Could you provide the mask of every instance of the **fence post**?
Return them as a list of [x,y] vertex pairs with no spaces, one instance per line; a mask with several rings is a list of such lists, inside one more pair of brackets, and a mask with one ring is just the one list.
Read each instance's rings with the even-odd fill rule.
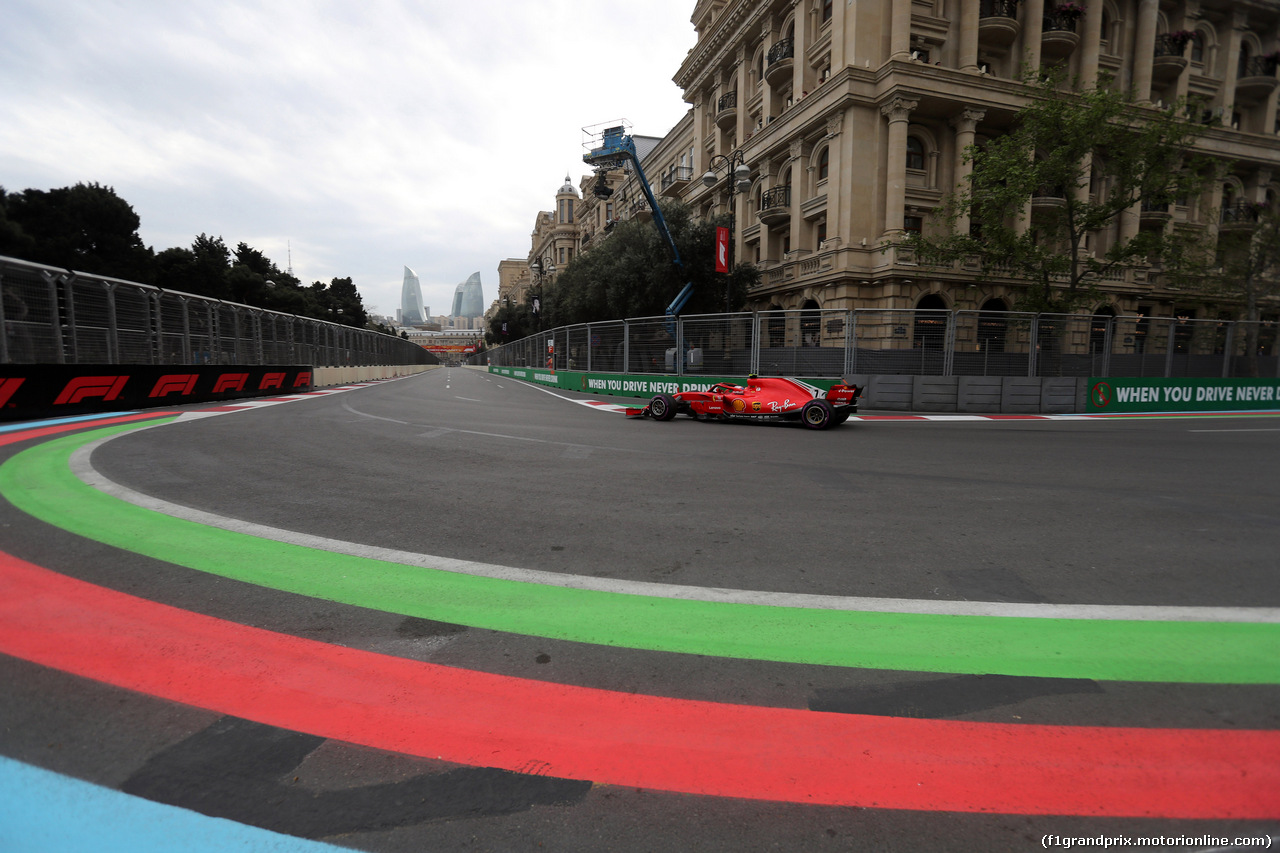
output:
[[1231,373],[1230,369],[1233,355],[1234,343],[1235,321],[1228,321],[1224,345],[1222,374],[1222,378],[1226,379],[1230,377]]
[[760,357],[760,313],[756,311],[752,313],[752,330],[749,360],[749,373],[758,375],[759,371]]
[[852,309],[846,309],[845,334],[845,354],[843,370],[841,378],[842,382],[856,372],[856,358],[857,354],[856,345],[856,311]]
[[[8,324],[4,307],[4,300],[0,297],[0,364],[5,364],[9,363],[8,340],[8,333],[7,335]],[[0,271],[0,293],[3,293],[4,275],[3,271]]]
[[1102,360],[1100,376],[1106,377],[1110,377],[1110,358],[1114,340],[1116,317],[1112,316],[1107,318],[1104,333]]
[[676,376],[684,376],[684,368],[685,354],[683,344],[683,317],[676,315],[675,342],[675,351],[673,362],[676,369]]
[[107,318],[107,355],[108,363],[113,364],[120,363],[118,320],[115,298],[116,285],[102,281],[101,285],[106,292]]
[[[72,363],[78,363],[75,350],[76,346],[74,301],[70,289],[68,275],[54,275],[42,270],[41,274],[48,283],[50,298],[51,322],[54,343],[57,355],[57,363],[66,364],[66,335],[69,331],[71,337]],[[64,301],[63,311],[59,312],[59,284],[61,284]]]
[[954,368],[954,359],[958,311],[953,310],[947,314],[947,327],[944,338],[943,368],[941,376],[952,376]]
[[150,306],[150,336],[151,342],[150,351],[151,363],[157,365],[164,364],[161,303],[161,294],[159,290],[148,294]]
[[1165,363],[1164,378],[1172,378],[1173,361],[1175,352],[1175,340],[1177,323],[1177,319],[1172,319],[1169,323],[1166,342],[1166,358]]
[[1036,314],[1031,321],[1028,360],[1028,371],[1027,376],[1030,378],[1037,376],[1039,348],[1039,330],[1040,314]]

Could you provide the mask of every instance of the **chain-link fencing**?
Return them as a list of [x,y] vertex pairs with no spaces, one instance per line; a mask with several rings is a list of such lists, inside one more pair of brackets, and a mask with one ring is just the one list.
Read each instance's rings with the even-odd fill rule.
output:
[[434,364],[438,359],[421,346],[391,335],[184,293],[178,291],[49,267],[9,258],[0,258],[0,325],[0,364],[238,364],[243,365],[306,364],[318,367]]
[[679,317],[656,317],[586,324],[551,330],[479,353],[469,361],[481,365],[554,368],[598,373],[744,375],[751,373],[818,378],[867,375],[1046,377],[1280,377],[1277,323],[1168,317],[1044,314],[992,311],[807,309]]

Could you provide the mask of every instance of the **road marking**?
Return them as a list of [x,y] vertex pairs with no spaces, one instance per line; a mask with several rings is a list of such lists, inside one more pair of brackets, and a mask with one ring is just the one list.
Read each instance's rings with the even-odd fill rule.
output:
[[536,765],[544,775],[695,794],[825,805],[946,811],[1213,819],[1273,819],[1280,815],[1280,732],[1013,724],[871,716],[666,698],[515,678],[397,658],[258,629],[162,605],[67,577],[0,553],[0,653],[145,694],[304,733],[402,753],[519,772]]
[[235,850],[281,853],[340,853],[346,849],[272,832],[125,794],[0,756],[0,834],[6,853],[47,853],[51,851],[128,851],[132,853],[171,853],[178,848],[187,853],[228,853]]
[[[501,631],[620,647],[775,661],[899,670],[1117,680],[1211,683],[1280,683],[1280,610],[1264,608],[1121,608],[1108,615],[1141,613],[1147,619],[1079,618],[1084,612],[1105,613],[1109,608],[1018,604],[1019,615],[999,603],[952,602],[967,613],[937,611],[940,602],[885,602],[641,584],[618,585],[605,579],[590,579],[593,589],[564,585],[588,580],[502,567],[495,578],[470,573],[476,565],[413,554],[395,563],[384,550],[290,534],[282,542],[259,537],[268,529],[241,525],[232,530],[205,525],[226,522],[202,513],[182,520],[148,510],[87,486],[74,475],[67,460],[76,448],[130,428],[126,425],[44,443],[19,453],[0,467],[0,491],[21,510],[79,535],[179,565],[253,584],[384,611]],[[314,545],[349,548],[353,553],[314,549]],[[894,605],[931,612],[892,611]],[[40,489],[22,488],[22,483],[41,483]]]

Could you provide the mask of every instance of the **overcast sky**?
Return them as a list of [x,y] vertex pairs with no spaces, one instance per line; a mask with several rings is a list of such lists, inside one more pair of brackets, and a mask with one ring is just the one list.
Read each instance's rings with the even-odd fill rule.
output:
[[140,215],[142,241],[156,250],[189,245],[200,232],[222,237],[231,249],[243,240],[286,269],[291,244],[293,271],[304,282],[351,276],[372,312],[395,315],[405,264],[417,271],[431,312],[448,313],[457,284],[480,271],[486,305],[496,297],[498,261],[527,255],[536,212],[554,207],[554,195],[568,173],[575,185],[591,170],[582,163],[582,128],[625,117],[640,135],[664,136],[688,110],[672,78],[696,38],[689,21],[695,0],[612,2],[601,0],[361,0],[246,2],[238,0],[4,0],[0,12],[0,186],[11,192],[95,182],[113,187]]

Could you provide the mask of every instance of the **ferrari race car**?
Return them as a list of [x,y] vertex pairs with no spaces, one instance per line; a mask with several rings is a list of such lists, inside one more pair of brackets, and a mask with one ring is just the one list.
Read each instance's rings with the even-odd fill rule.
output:
[[650,417],[658,421],[669,421],[678,414],[687,414],[695,418],[720,421],[771,419],[798,421],[808,428],[822,430],[842,423],[857,411],[857,400],[863,389],[853,384],[836,383],[824,395],[820,389],[794,379],[772,377],[764,378],[753,375],[748,377],[746,387],[719,382],[706,391],[691,391],[657,395],[642,409],[628,409],[628,417]]

